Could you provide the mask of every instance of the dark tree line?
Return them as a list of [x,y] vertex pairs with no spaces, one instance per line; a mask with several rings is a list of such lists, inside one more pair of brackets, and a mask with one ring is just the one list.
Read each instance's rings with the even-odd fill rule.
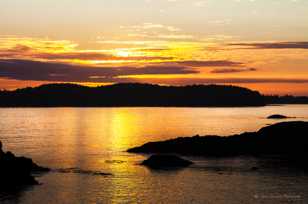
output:
[[118,84],[106,86],[94,87],[90,87],[73,84],[48,84],[33,88],[28,88],[18,89],[14,91],[0,91],[0,106],[5,107],[58,107],[62,106],[83,107],[115,107],[124,106],[128,107],[141,106],[147,106],[152,107],[156,106],[169,107],[219,107],[261,106],[266,105],[265,97],[256,91],[252,91],[248,89],[234,86],[212,85],[171,86],[162,86],[149,84],[128,83],[124,84]]

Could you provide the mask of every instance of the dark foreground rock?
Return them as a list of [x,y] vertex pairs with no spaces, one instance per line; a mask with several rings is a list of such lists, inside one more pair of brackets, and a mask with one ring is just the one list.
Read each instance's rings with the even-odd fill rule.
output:
[[38,184],[38,183],[32,175],[32,173],[36,173],[49,171],[49,169],[44,167],[41,167],[34,163],[31,159],[23,157],[16,157],[13,153],[9,152],[3,152],[2,148],[2,144],[0,141],[0,190],[2,189],[6,189],[13,188],[26,185],[31,185]]
[[256,132],[245,133],[238,135],[232,135],[228,137],[212,136],[206,136],[200,137],[200,136],[180,138],[164,141],[147,143],[139,147],[136,147],[128,150],[128,152],[137,153],[172,153],[186,155],[188,155],[222,157],[245,156],[255,156],[259,157],[264,156],[277,156],[289,159],[301,164],[306,165],[306,156],[308,152],[308,122],[296,121],[298,122],[285,122],[272,125],[263,128]]
[[141,164],[154,169],[175,168],[179,168],[186,167],[194,163],[192,161],[186,160],[174,155],[154,155],[150,156],[147,160],[144,160]]
[[275,115],[271,115],[266,118],[269,119],[285,119],[290,118],[290,117],[283,115],[277,114],[273,114]]

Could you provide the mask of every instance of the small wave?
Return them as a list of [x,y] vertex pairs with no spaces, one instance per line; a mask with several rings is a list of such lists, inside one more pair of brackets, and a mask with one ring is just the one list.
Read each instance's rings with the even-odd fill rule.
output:
[[119,160],[106,160],[105,163],[114,164],[120,164],[125,163],[125,161]]
[[109,176],[113,175],[111,173],[107,173],[98,171],[87,170],[83,170],[78,168],[66,168],[62,169],[57,169],[53,170],[54,172],[63,173],[67,173],[84,174],[96,176]]

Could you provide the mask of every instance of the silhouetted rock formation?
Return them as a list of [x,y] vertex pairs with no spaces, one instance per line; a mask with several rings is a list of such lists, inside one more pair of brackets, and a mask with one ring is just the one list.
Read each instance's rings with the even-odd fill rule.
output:
[[266,118],[268,119],[285,119],[290,118],[288,116],[277,114],[273,114],[275,115],[271,115]]
[[221,157],[242,156],[277,156],[297,161],[306,165],[306,156],[308,152],[308,138],[307,134],[308,130],[308,122],[295,121],[297,122],[284,122],[265,127],[256,132],[246,133],[238,135],[233,135],[229,137],[209,136],[200,137],[200,136],[180,138],[159,142],[150,142],[139,147],[136,147],[128,150],[128,152],[137,153],[173,153],[185,155],[193,155]]
[[31,159],[23,157],[16,157],[13,153],[9,152],[3,152],[2,148],[2,144],[0,141],[0,190],[5,189],[12,188],[25,185],[31,185],[38,184],[38,183],[34,178],[31,173],[38,172],[42,172],[49,171],[49,169],[47,168],[41,167],[34,163]]
[[186,167],[192,164],[194,163],[192,161],[186,160],[174,155],[154,155],[150,156],[147,160],[144,160],[141,164],[154,169],[176,168]]
[[0,106],[5,107],[57,107],[61,106],[82,107],[108,107],[131,106],[147,106],[151,107],[158,106],[168,107],[172,106],[177,107],[200,107],[204,106],[215,107],[224,106],[228,107],[233,106],[261,106],[265,105],[264,98],[260,93],[244,88],[232,86],[212,85],[197,85],[177,87],[175,86],[163,86],[147,84],[127,83],[129,84],[119,84],[97,87],[89,87],[72,84],[54,84],[44,85],[34,88],[19,89],[14,91],[0,91]]

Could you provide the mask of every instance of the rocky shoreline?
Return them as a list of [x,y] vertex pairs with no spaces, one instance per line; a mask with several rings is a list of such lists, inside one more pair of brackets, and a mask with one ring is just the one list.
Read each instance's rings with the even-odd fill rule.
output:
[[214,157],[230,157],[243,156],[266,157],[276,157],[285,159],[292,162],[294,164],[307,167],[305,160],[308,151],[307,147],[308,143],[308,138],[307,134],[308,130],[308,122],[296,121],[292,122],[285,122],[279,123],[262,128],[256,132],[249,132],[236,135],[232,135],[228,137],[214,136],[205,136],[183,137],[164,141],[154,142],[150,142],[138,147],[135,147],[127,150],[128,152],[133,153],[158,154],[171,154],[195,156]]
[[42,167],[33,162],[32,159],[24,157],[19,157],[15,156],[12,152],[4,152],[2,148],[2,144],[0,140],[0,189],[8,189],[17,187],[21,186],[34,185],[39,184],[38,182],[33,175],[33,173],[40,173],[47,172],[51,169],[44,167]]

